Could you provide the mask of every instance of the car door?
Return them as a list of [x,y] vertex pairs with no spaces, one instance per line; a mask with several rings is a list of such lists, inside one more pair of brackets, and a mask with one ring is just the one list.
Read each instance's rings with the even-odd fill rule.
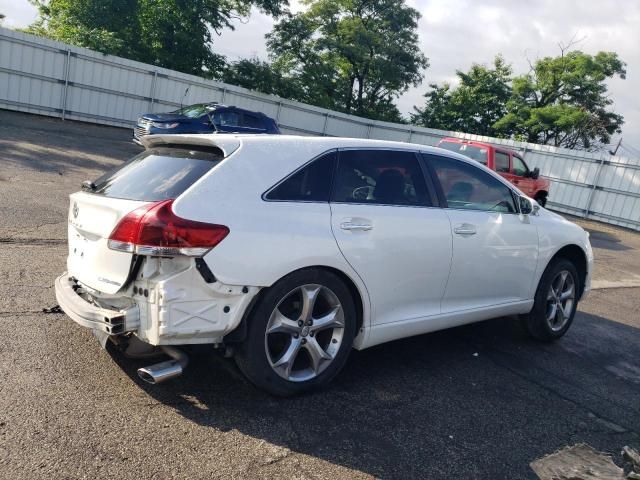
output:
[[535,196],[535,180],[531,178],[529,168],[521,158],[514,154],[512,156],[511,169],[511,173],[513,177],[513,182],[522,192],[531,197]]
[[530,299],[537,264],[538,252],[538,235],[535,223],[529,215],[519,215],[515,198],[510,188],[489,172],[470,162],[426,153],[425,159],[434,174],[434,179],[450,222],[452,231],[453,258],[448,282],[442,303],[443,313],[480,308]]
[[415,152],[380,149],[348,149],[340,151],[330,204],[332,229],[341,252],[366,285],[371,300],[372,320],[373,325],[418,318],[441,313],[440,303],[444,293],[449,272],[452,252],[450,222],[442,208],[434,208],[435,194],[433,187],[429,188],[418,156]]

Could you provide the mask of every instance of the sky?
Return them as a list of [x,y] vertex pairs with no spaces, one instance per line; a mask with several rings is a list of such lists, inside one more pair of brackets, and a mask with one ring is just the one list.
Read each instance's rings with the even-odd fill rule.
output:
[[[573,38],[580,40],[576,47],[592,55],[600,51],[615,51],[627,65],[627,80],[615,78],[608,82],[610,98],[614,101],[613,109],[625,118],[622,135],[624,154],[640,158],[640,54],[640,0],[408,0],[408,4],[417,9],[422,16],[418,26],[421,46],[430,63],[421,86],[411,89],[397,100],[402,113],[409,114],[415,105],[421,105],[428,84],[446,82],[456,84],[455,70],[468,70],[473,63],[490,65],[498,52],[513,66],[515,74],[527,73],[528,62],[544,56],[554,56],[560,53],[558,44],[567,44]],[[233,60],[253,56],[267,59],[264,35],[271,30],[273,23],[271,18],[255,10],[248,18],[235,22],[235,30],[225,30],[214,42],[214,50]],[[11,28],[26,26],[36,18],[36,9],[26,0],[0,0],[0,12],[7,16],[3,26]],[[300,4],[295,0],[290,4],[293,11],[301,10]]]

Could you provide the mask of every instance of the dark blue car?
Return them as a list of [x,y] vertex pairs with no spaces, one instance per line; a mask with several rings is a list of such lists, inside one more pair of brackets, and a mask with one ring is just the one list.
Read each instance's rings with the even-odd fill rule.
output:
[[214,103],[204,103],[187,106],[173,112],[152,114],[145,114],[138,119],[137,124],[133,131],[133,141],[139,144],[142,136],[154,134],[215,133],[213,132],[229,133],[281,134],[277,124],[273,119],[260,112],[251,111],[231,106],[227,106]]

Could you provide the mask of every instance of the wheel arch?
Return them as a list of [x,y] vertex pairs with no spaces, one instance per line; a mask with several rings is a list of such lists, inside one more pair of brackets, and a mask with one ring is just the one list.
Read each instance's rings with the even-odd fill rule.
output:
[[579,291],[578,300],[582,297],[584,291],[588,270],[587,272],[588,266],[587,255],[583,248],[576,244],[568,244],[559,249],[550,259],[545,269],[556,259],[563,258],[572,262],[579,274]]
[[271,286],[287,276],[300,271],[307,270],[323,270],[332,273],[341,279],[349,290],[354,301],[356,312],[356,339],[364,333],[365,317],[365,301],[369,300],[366,292],[361,291],[361,287],[345,272],[337,268],[324,265],[312,265],[293,270],[283,275],[275,281],[268,287],[262,288],[254,297],[242,316],[242,320],[238,326],[224,337],[225,343],[237,343],[245,340],[247,332],[247,323],[256,305],[261,298]]

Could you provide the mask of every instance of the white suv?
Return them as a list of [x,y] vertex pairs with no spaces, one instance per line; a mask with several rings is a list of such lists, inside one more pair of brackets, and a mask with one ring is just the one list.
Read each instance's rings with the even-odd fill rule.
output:
[[104,345],[110,339],[132,354],[162,352],[173,358],[138,371],[141,378],[154,384],[180,374],[188,359],[175,345],[211,344],[235,356],[238,366],[254,384],[274,394],[289,395],[328,383],[344,365],[351,348],[361,349],[392,340],[505,315],[520,315],[532,336],[547,341],[561,337],[572,323],[578,300],[589,290],[593,256],[586,231],[539,206],[493,172],[459,154],[420,145],[357,139],[227,135],[146,136],[146,151],[70,196],[68,270],[55,281],[58,303],[74,321],[93,330]]

